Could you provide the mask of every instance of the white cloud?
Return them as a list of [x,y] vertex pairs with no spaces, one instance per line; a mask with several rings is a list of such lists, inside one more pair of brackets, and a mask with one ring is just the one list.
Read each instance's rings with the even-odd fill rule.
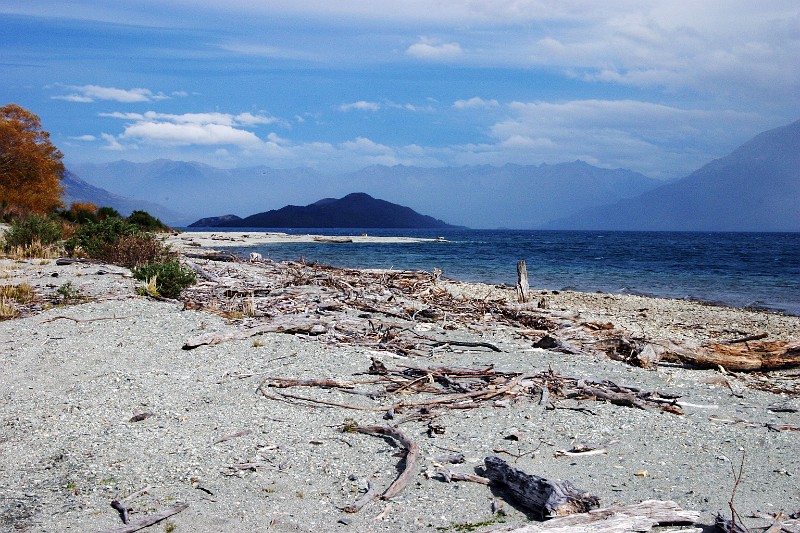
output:
[[479,97],[474,97],[466,100],[458,100],[454,102],[453,107],[460,110],[466,109],[485,108],[494,108],[499,107],[499,102],[494,99],[485,100]]
[[190,145],[194,144],[207,145],[222,145],[226,144],[239,145],[251,145],[260,143],[259,138],[251,132],[245,130],[237,129],[225,124],[208,124],[186,123],[180,124],[164,122],[139,122],[126,127],[120,137],[124,139],[132,139],[155,143],[163,143],[177,145]]
[[338,109],[344,112],[355,110],[370,111],[377,111],[381,108],[381,104],[374,102],[362,101],[358,101],[353,103],[341,104]]
[[461,47],[458,43],[439,43],[433,40],[423,37],[420,41],[408,47],[405,53],[411,56],[423,59],[434,60],[450,60],[462,55],[463,51]]
[[101,133],[101,137],[107,144],[103,148],[104,150],[117,151],[122,151],[126,149],[113,135],[105,133]]
[[170,98],[162,93],[155,93],[148,89],[144,88],[122,89],[111,87],[104,87],[95,85],[73,86],[63,86],[66,90],[73,91],[73,94],[63,95],[56,95],[51,98],[75,102],[82,102],[86,103],[98,100],[107,100],[125,103],[130,103],[149,102],[166,99]]
[[84,141],[89,142],[97,140],[97,136],[86,134],[88,135],[84,135],[71,137],[69,138],[73,140]]

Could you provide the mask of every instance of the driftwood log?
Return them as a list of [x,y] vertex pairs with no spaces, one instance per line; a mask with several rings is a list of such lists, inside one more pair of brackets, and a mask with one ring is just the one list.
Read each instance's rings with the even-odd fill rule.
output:
[[517,262],[517,282],[516,287],[517,299],[519,303],[527,303],[530,299],[530,293],[526,263],[524,259]]
[[485,459],[485,476],[492,481],[492,485],[506,490],[518,504],[535,514],[543,518],[569,515],[577,513],[584,513],[599,506],[599,498],[580,489],[568,481],[559,482],[526,473],[512,467],[498,457],[490,456]]
[[800,341],[789,342],[783,341],[756,341],[732,344],[716,343],[700,346],[692,346],[684,344],[670,343],[663,357],[664,360],[683,363],[702,368],[717,368],[721,366],[730,371],[762,371],[775,370],[800,366]]
[[[492,530],[493,532],[520,533],[630,533],[651,531],[655,526],[688,525],[695,524],[699,518],[699,513],[680,509],[675,502],[669,501],[648,500],[637,504],[599,509],[583,513],[557,518],[538,524],[527,525],[519,528],[505,528]],[[702,533],[702,528],[680,529],[680,533]]]

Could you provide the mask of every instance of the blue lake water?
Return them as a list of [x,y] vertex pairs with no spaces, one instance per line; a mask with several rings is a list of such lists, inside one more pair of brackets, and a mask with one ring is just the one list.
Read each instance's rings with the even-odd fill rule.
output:
[[800,233],[724,233],[478,230],[408,230],[308,229],[190,228],[197,231],[274,231],[336,235],[355,235],[431,237],[443,236],[448,241],[393,244],[333,243],[300,243],[267,245],[256,248],[228,248],[243,257],[255,250],[274,260],[304,260],[345,267],[366,268],[387,268],[430,271],[435,267],[442,268],[445,277],[459,280],[513,285],[516,281],[516,264],[519,259],[526,259],[530,286],[536,289],[567,289],[590,292],[625,293],[690,299],[742,307],[757,307],[800,315]]

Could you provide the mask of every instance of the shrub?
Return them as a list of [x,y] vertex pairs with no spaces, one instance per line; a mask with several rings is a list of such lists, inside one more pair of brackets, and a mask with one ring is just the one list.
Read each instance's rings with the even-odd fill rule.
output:
[[98,208],[95,204],[88,202],[73,202],[68,210],[59,212],[60,216],[66,220],[75,223],[82,224],[90,221],[95,222],[98,220],[97,211],[98,213]]
[[97,212],[98,217],[101,221],[108,218],[122,218],[122,215],[115,209],[111,207],[105,206],[99,208]]
[[74,236],[67,241],[65,245],[68,253],[72,254],[79,246],[83,252],[90,257],[95,258],[99,258],[107,245],[114,243],[124,236],[137,234],[141,232],[137,226],[127,223],[125,220],[116,218],[110,218],[97,222],[88,222],[83,225]]
[[19,247],[23,248],[30,247],[36,243],[46,247],[59,241],[62,237],[62,231],[61,224],[46,217],[34,215],[27,218],[13,222],[10,229],[6,232],[4,248],[8,250]]
[[171,230],[170,228],[157,218],[144,211],[138,210],[134,210],[127,219],[128,223],[135,225],[144,231],[157,232],[166,232]]
[[130,268],[155,263],[163,263],[174,259],[176,255],[172,250],[154,235],[149,233],[136,233],[128,235],[123,235],[118,239],[103,246],[96,258],[106,262]]
[[195,283],[196,279],[194,272],[184,267],[177,260],[167,261],[169,262],[149,264],[133,268],[132,273],[135,278],[141,281],[149,282],[153,278],[157,278],[155,282],[157,293],[167,298],[177,299],[180,295],[181,291]]

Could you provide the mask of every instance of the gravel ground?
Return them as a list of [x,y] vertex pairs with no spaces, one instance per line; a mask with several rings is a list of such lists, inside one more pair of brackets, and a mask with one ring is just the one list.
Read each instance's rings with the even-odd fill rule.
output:
[[[128,502],[134,520],[185,502],[190,508],[151,528],[157,531],[455,531],[458,524],[498,523],[523,524],[529,517],[507,502],[505,519],[492,514],[491,503],[503,496],[482,485],[462,482],[445,483],[430,476],[435,456],[458,451],[467,461],[451,469],[473,473],[487,455],[498,455],[528,473],[572,482],[600,497],[603,506],[663,498],[702,512],[702,522],[710,525],[717,510],[727,512],[733,486],[732,470],[744,459],[744,472],[734,503],[742,517],[754,512],[800,511],[797,452],[800,432],[767,430],[766,423],[800,425],[800,399],[742,388],[738,397],[719,383],[720,373],[665,366],[651,372],[600,358],[564,355],[532,348],[504,328],[487,329],[479,339],[502,347],[502,354],[480,349],[436,352],[435,357],[410,359],[351,346],[322,344],[310,337],[272,334],[184,351],[181,346],[189,337],[230,327],[222,317],[132,295],[135,283],[122,268],[93,264],[56,267],[52,261],[1,261],[1,284],[27,282],[57,303],[57,288],[69,280],[94,301],[32,310],[28,315],[0,323],[0,531],[96,531],[122,525],[109,502],[148,489]],[[429,436],[427,423],[409,421],[400,428],[422,447],[422,471],[403,493],[390,503],[375,501],[354,515],[338,509],[358,498],[367,481],[384,489],[398,474],[398,447],[388,439],[339,431],[347,418],[362,424],[387,424],[377,412],[291,405],[264,398],[256,389],[265,376],[350,379],[367,369],[373,356],[388,364],[482,366],[517,372],[541,372],[550,368],[561,375],[613,382],[678,394],[691,405],[684,416],[592,402],[560,402],[554,411],[538,406],[538,398],[523,398],[504,406],[449,411],[436,421],[445,431]],[[777,338],[797,338],[799,318],[667,300],[560,292],[547,294],[551,307],[576,310],[588,319],[612,318],[615,324],[640,329],[655,337],[722,338],[765,331]],[[303,396],[367,406],[379,405],[376,401],[331,390],[302,389]],[[583,443],[603,444],[609,454],[589,457],[555,457],[556,452]],[[497,288],[451,283],[451,290],[475,295]],[[228,464],[260,463],[255,471],[232,470]],[[217,443],[219,438],[250,430],[246,434]],[[719,422],[741,418],[756,424]],[[132,422],[142,412],[152,415]]]

